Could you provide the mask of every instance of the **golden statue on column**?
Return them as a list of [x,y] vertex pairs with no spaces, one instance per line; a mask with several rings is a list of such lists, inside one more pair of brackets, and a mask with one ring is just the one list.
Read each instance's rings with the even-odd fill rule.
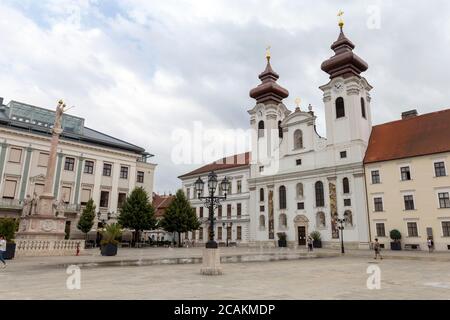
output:
[[66,106],[62,100],[57,103],[54,125],[52,129],[52,135],[43,194],[38,197],[35,210],[31,210],[29,215],[23,215],[20,223],[19,230],[17,234],[17,239],[25,239],[60,240],[64,239],[65,235],[65,223],[66,219],[63,214],[56,215],[56,212],[61,211],[56,204],[53,192],[54,184],[54,178],[56,169],[57,149],[59,141],[59,137],[62,132],[62,119],[63,115],[66,110]]

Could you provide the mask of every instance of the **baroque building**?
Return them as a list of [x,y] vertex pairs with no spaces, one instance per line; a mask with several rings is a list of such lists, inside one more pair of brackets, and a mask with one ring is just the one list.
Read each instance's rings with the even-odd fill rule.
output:
[[[62,120],[63,131],[58,147],[57,167],[55,176],[53,193],[58,202],[63,204],[64,213],[67,218],[66,225],[66,238],[84,237],[76,228],[80,213],[87,201],[92,198],[100,215],[93,229],[102,221],[114,222],[117,218],[121,203],[133,188],[141,186],[152,196],[155,165],[148,160],[153,156],[142,148],[84,126],[84,118],[64,114]],[[55,116],[54,111],[11,100],[6,106],[0,98],[0,138],[1,142],[0,157],[0,217],[17,217],[31,213],[23,210],[24,204],[39,196],[43,191],[50,146],[51,130]]]
[[[361,75],[369,66],[353,52],[355,46],[344,34],[341,23],[338,39],[331,45],[334,55],[322,63],[322,68],[329,76],[329,82],[321,86],[326,118],[327,138],[321,137],[316,130],[316,117],[311,106],[305,111],[298,106],[294,111],[289,110],[282,101],[290,95],[288,91],[276,82],[280,76],[273,70],[268,53],[266,68],[259,76],[261,83],[250,91],[250,97],[256,100],[254,107],[249,110],[250,124],[253,130],[251,160],[248,153],[241,162],[234,156],[208,165],[181,176],[183,187],[188,196],[193,192],[193,183],[198,176],[206,176],[211,169],[221,176],[225,175],[240,183],[240,191],[236,198],[230,196],[231,210],[239,204],[241,209],[240,219],[230,229],[236,233],[234,240],[253,245],[275,245],[278,233],[285,233],[290,246],[306,245],[307,236],[313,231],[320,232],[324,246],[337,246],[340,242],[337,221],[337,217],[345,219],[345,242],[354,247],[367,247],[369,239],[363,160],[371,130],[370,84]],[[201,202],[193,200],[201,218]],[[223,220],[223,214],[216,213],[216,217]],[[216,229],[216,235],[221,235],[224,231]],[[206,220],[203,231],[208,227]],[[217,228],[223,227],[219,221]],[[243,219],[243,213],[249,218]]]

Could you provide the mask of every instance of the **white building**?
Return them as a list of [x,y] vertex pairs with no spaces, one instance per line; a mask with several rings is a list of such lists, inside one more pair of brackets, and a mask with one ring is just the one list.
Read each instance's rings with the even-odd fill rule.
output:
[[[155,165],[148,161],[151,155],[142,148],[91,129],[84,126],[84,119],[64,113],[62,122],[63,130],[58,148],[57,169],[55,174],[54,193],[56,199],[65,201],[65,214],[67,218],[66,233],[70,238],[83,237],[76,227],[80,213],[85,203],[92,197],[100,214],[100,220],[112,222],[116,220],[121,203],[136,186],[141,186],[152,196]],[[51,137],[51,128],[54,121],[54,111],[14,101],[3,106],[3,99],[0,99],[0,137],[1,141],[0,158],[0,217],[17,217],[21,216],[24,199],[40,195],[43,189]]]
[[[223,180],[225,176],[231,181],[231,190],[227,195],[227,199],[216,209],[215,214],[216,221],[215,232],[215,240],[222,246],[227,244],[232,245],[247,244],[250,240],[250,235],[249,190],[248,186],[250,154],[246,153],[222,159],[192,171],[179,177],[183,183],[183,189],[191,204],[195,208],[197,215],[202,222],[202,226],[197,232],[191,232],[183,237],[193,241],[197,244],[207,242],[209,225],[208,220],[208,209],[204,207],[203,202],[199,200],[194,190],[194,182],[200,176],[206,182],[209,171],[213,171],[217,174],[219,182]],[[216,195],[224,195],[223,189],[222,191],[218,185]],[[207,188],[205,188],[203,196],[207,196]]]
[[[343,34],[342,27],[338,39],[330,46],[336,54],[322,64],[322,69],[330,75],[330,81],[321,87],[326,117],[327,139],[318,135],[315,128],[316,117],[310,106],[306,111],[297,107],[293,113],[281,101],[290,94],[276,82],[280,76],[272,70],[268,55],[266,68],[259,76],[262,83],[250,91],[250,96],[256,100],[255,106],[249,111],[251,127],[254,133],[252,140],[252,160],[250,166],[237,166],[233,164],[226,168],[216,167],[213,163],[181,177],[184,190],[192,193],[193,183],[200,173],[204,176],[214,168],[221,178],[225,175],[241,182],[243,190],[238,199],[230,198],[232,207],[239,202],[250,219],[241,227],[249,232],[241,241],[256,245],[276,246],[277,232],[286,233],[289,246],[305,245],[307,236],[313,231],[320,231],[324,246],[338,246],[340,242],[337,218],[345,219],[344,241],[352,247],[367,247],[369,239],[368,232],[368,221],[363,162],[371,130],[370,84],[359,74],[368,68],[367,64],[353,52],[354,44]],[[192,200],[193,205],[198,206],[199,202]],[[216,228],[216,235],[221,233]]]

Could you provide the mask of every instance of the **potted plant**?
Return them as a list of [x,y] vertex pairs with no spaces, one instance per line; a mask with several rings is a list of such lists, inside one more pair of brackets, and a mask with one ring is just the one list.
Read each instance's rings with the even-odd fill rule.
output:
[[401,234],[398,230],[394,229],[390,231],[390,238],[394,241],[390,243],[391,250],[401,250],[401,241],[400,243],[401,238]]
[[11,218],[5,218],[0,220],[0,234],[2,234],[7,242],[6,248],[6,252],[4,254],[4,259],[5,259],[9,260],[15,258],[16,243],[14,242],[15,234],[17,230],[18,226],[18,222],[15,219]]
[[281,232],[277,233],[278,238],[279,238],[278,242],[278,246],[281,247],[287,247],[287,236],[285,232]]
[[313,240],[313,247],[316,248],[322,248],[321,235],[319,231],[312,231],[310,235]]
[[117,239],[121,238],[122,232],[121,227],[119,224],[115,223],[114,224],[110,224],[105,227],[104,231],[102,231],[101,250],[102,257],[103,256],[114,256],[117,254],[117,250],[119,241]]

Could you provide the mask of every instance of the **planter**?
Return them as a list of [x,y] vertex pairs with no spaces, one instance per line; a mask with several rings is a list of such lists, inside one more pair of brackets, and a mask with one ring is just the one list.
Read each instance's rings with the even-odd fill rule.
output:
[[278,240],[278,246],[281,247],[287,247],[287,240]]
[[322,248],[322,244],[321,240],[313,240],[313,247],[316,248]]
[[4,259],[9,260],[14,259],[15,255],[16,245],[15,243],[7,243],[6,248],[6,250],[4,254]]
[[101,255],[104,256],[115,256],[117,253],[117,245],[111,244],[106,244],[108,245],[103,245],[101,248]]
[[391,242],[390,244],[391,250],[401,250],[401,242]]

